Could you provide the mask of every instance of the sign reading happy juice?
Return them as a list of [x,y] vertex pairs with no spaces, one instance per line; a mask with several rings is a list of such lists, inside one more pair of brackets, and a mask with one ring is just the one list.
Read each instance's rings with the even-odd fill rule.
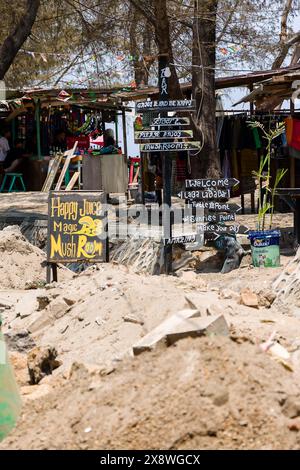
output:
[[74,192],[58,191],[54,191],[49,194],[48,209],[48,248],[47,253],[49,262],[55,263],[60,262],[74,262],[78,261],[97,262],[106,260],[106,223],[107,225],[105,206],[106,198],[104,192],[96,192],[78,191]]

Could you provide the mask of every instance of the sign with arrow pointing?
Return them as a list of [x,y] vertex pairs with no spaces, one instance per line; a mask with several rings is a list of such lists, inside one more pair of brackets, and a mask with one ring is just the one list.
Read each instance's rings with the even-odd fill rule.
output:
[[196,104],[195,100],[161,100],[157,101],[148,101],[140,102],[136,104],[136,113],[143,113],[151,111],[153,112],[178,111],[194,111],[196,108]]
[[164,139],[173,139],[192,138],[193,136],[193,131],[191,130],[166,130],[164,131],[144,131],[136,132],[135,135],[135,139],[138,140],[143,140]]
[[185,151],[200,150],[201,146],[200,142],[165,142],[167,143],[161,142],[163,143],[149,143],[140,145],[140,151],[143,152],[160,152]]
[[194,234],[188,235],[183,235],[166,239],[164,240],[164,244],[167,245],[186,244],[194,243],[198,241],[199,241],[199,234],[195,233]]
[[152,122],[151,127],[156,127],[161,126],[159,127],[179,126],[186,126],[190,125],[190,119],[187,117],[166,117],[162,118],[154,118]]
[[186,189],[190,189],[197,188],[202,189],[223,188],[230,188],[239,184],[239,180],[238,180],[234,178],[222,178],[220,179],[196,179],[192,180],[190,179],[186,180],[185,185],[186,183]]
[[201,233],[214,233],[219,235],[226,234],[230,234],[234,235],[239,234],[244,234],[248,233],[250,229],[248,227],[241,225],[223,225],[213,224],[210,224],[206,225],[199,225],[197,228],[200,234]]
[[225,214],[217,213],[213,213],[215,214],[194,215],[188,215],[183,218],[184,223],[218,223],[233,222],[237,219],[235,213],[229,213]]
[[183,191],[179,193],[178,192],[178,197],[182,199],[194,200],[221,199],[229,199],[230,197],[230,190],[228,189],[206,189],[208,190]]
[[235,203],[221,202],[215,201],[211,201],[207,200],[209,201],[187,201],[187,205],[188,209],[206,209],[213,212],[222,212],[231,213],[231,212],[235,213],[239,212],[242,208],[241,206]]

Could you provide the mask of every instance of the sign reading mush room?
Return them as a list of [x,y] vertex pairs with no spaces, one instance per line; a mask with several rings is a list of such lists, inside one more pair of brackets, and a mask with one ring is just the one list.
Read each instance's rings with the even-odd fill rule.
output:
[[49,263],[64,263],[84,261],[87,262],[97,262],[106,261],[107,231],[106,196],[103,192],[78,191],[74,192],[58,191],[54,191],[49,193],[48,210],[48,241],[47,258]]

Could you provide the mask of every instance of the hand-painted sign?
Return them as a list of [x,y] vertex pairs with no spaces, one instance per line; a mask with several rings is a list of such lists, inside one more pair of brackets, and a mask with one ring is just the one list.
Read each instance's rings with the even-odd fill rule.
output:
[[183,235],[166,239],[164,241],[165,246],[166,245],[185,244],[194,243],[198,241],[199,237],[200,236],[196,233],[195,233],[191,235]]
[[143,152],[158,152],[187,151],[198,150],[202,147],[201,146],[200,142],[168,142],[164,143],[152,143],[144,144],[140,145],[140,151]]
[[186,189],[201,188],[199,189],[221,188],[229,188],[238,185],[240,181],[234,178],[222,178],[220,179],[204,179],[186,180]]
[[142,140],[163,139],[169,139],[188,138],[192,138],[193,136],[193,131],[191,130],[167,130],[163,131],[146,131],[136,132],[135,135],[135,139],[138,140]]
[[162,126],[160,127],[179,126],[186,126],[190,125],[190,119],[187,117],[181,117],[183,118],[175,117],[167,117],[163,118],[157,118],[153,119],[151,126],[151,127],[155,127]]
[[194,215],[188,215],[184,217],[183,221],[186,223],[217,223],[234,222],[236,219],[236,215],[233,213],[224,214],[220,213],[213,213],[215,214]]
[[236,213],[241,210],[241,206],[235,203],[230,203],[224,202],[226,203],[215,201],[189,201],[191,200],[187,201],[187,207],[190,209],[206,209],[213,212],[227,212],[225,213],[232,212]]
[[222,234],[245,234],[250,230],[248,227],[240,225],[227,225],[210,224],[206,225],[201,225],[197,226],[199,233],[213,233],[221,235]]
[[183,191],[179,193],[178,192],[178,197],[184,199],[192,200],[221,199],[229,199],[230,197],[230,190],[226,189],[206,189],[208,190],[198,191]]
[[192,111],[196,109],[196,105],[195,100],[161,100],[157,101],[150,101],[140,102],[136,104],[136,113],[142,113],[152,111],[158,111],[156,112],[165,111]]
[[97,262],[106,260],[106,224],[107,226],[105,207],[106,197],[103,192],[76,191],[76,192],[54,191],[49,193],[48,208],[48,246],[47,259],[50,263],[83,261],[88,262]]

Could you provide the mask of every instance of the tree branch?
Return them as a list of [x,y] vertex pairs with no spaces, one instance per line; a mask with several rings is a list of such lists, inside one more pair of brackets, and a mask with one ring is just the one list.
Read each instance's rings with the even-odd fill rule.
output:
[[2,80],[12,64],[19,50],[29,36],[37,15],[40,4],[40,0],[27,0],[27,3],[25,12],[22,16],[15,28],[13,32],[7,36],[2,45],[0,49],[0,80]]

